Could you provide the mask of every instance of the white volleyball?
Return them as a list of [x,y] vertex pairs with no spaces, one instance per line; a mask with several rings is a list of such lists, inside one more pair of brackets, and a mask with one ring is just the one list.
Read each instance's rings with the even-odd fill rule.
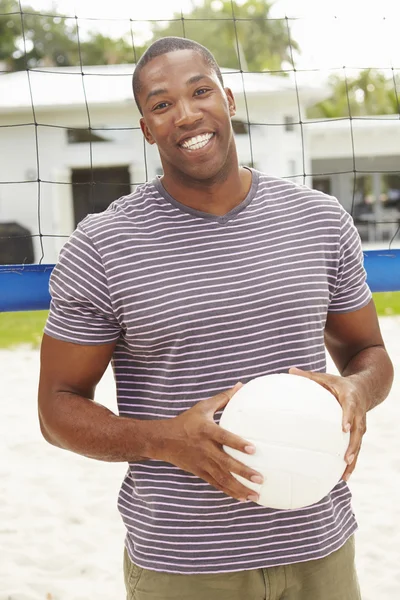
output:
[[339,481],[346,467],[344,456],[348,446],[350,434],[342,431],[342,408],[334,395],[314,381],[300,376],[288,374],[275,374],[255,378],[243,386],[233,397],[223,411],[220,421],[220,426],[252,443],[257,448],[253,456],[225,446],[224,450],[231,456],[262,474],[265,480],[261,486],[234,474],[239,481],[259,494],[259,505],[279,509],[296,509],[316,503],[328,494]]

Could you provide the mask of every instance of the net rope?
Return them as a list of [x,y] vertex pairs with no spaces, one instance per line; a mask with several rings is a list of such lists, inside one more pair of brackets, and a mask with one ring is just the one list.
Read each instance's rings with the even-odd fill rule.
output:
[[[67,239],[70,235],[60,235],[44,229],[42,216],[44,210],[42,189],[43,185],[61,186],[72,186],[71,182],[45,177],[42,174],[39,128],[84,131],[89,132],[88,153],[88,166],[90,170],[90,180],[83,183],[77,181],[76,186],[89,186],[89,204],[92,212],[96,212],[96,187],[110,185],[107,181],[95,180],[94,171],[96,164],[94,158],[92,133],[133,131],[140,131],[139,125],[111,127],[94,126],[85,82],[92,76],[108,77],[111,85],[114,77],[126,77],[125,73],[102,73],[89,71],[83,61],[81,28],[83,23],[102,21],[93,17],[81,17],[77,14],[62,18],[74,20],[76,31],[76,41],[79,59],[78,65],[81,82],[86,122],[85,127],[47,123],[40,123],[35,105],[31,77],[31,73],[53,73],[55,69],[50,69],[43,66],[31,68],[28,62],[28,45],[25,17],[36,18],[43,17],[56,18],[60,16],[47,11],[35,13],[23,9],[22,2],[18,0],[19,10],[9,13],[0,13],[0,17],[17,15],[20,20],[26,76],[28,85],[32,120],[22,123],[11,124],[0,122],[0,132],[13,128],[33,126],[36,158],[36,179],[0,180],[0,191],[8,185],[36,183],[37,188],[36,199],[36,224],[37,232],[28,236],[39,241],[39,255],[35,261],[39,266],[46,264],[44,240],[49,238]],[[290,179],[297,179],[304,183],[315,174],[307,170],[305,140],[305,126],[314,123],[332,123],[336,121],[349,121],[352,169],[329,169],[318,173],[319,178],[347,174],[352,175],[351,215],[355,215],[357,185],[357,177],[365,175],[377,174],[387,176],[392,174],[400,177],[400,170],[380,169],[369,170],[357,168],[357,159],[354,135],[354,122],[361,120],[366,121],[377,120],[381,123],[385,121],[393,121],[394,115],[375,117],[371,115],[359,116],[352,114],[348,72],[355,67],[342,66],[343,80],[345,85],[348,116],[328,118],[310,119],[303,114],[300,90],[299,75],[314,73],[321,69],[311,68],[297,68],[291,28],[291,23],[300,19],[285,15],[284,20],[287,35],[290,67],[268,71],[274,75],[292,75],[297,108],[297,117],[290,124],[300,128],[301,173],[290,174]],[[229,75],[238,74],[241,81],[246,130],[248,134],[250,164],[254,167],[256,160],[252,131],[256,126],[284,127],[285,123],[268,122],[268,117],[262,122],[250,118],[245,75],[263,72],[254,70],[250,71],[243,65],[238,28],[240,23],[252,20],[238,16],[236,1],[230,0],[231,17],[221,17],[216,12],[214,20],[232,22],[234,33],[238,68],[229,70]],[[395,226],[394,232],[382,247],[383,254],[395,256],[394,245],[400,242],[400,215],[396,221],[374,219],[374,227],[384,224],[391,224]],[[380,73],[389,73],[392,81],[397,109],[396,118],[400,119],[400,99],[398,69],[393,65],[379,68]],[[137,45],[135,38],[135,24],[143,22],[134,18],[124,19],[108,19],[109,22],[126,22],[132,48],[132,61],[136,62],[138,58]],[[181,8],[180,18],[170,18],[169,23],[180,23],[182,38],[187,36],[188,23],[209,21],[209,19],[194,19],[184,13]],[[144,181],[130,181],[131,189],[149,179],[149,172],[146,143],[143,136],[143,161]],[[0,268],[3,272],[24,272],[24,265],[10,265]],[[8,240],[12,237],[0,234],[0,242]],[[8,71],[2,69],[0,73],[2,77],[8,77]],[[325,73],[337,72],[337,68],[327,68]],[[64,71],[61,76],[67,77],[73,72]],[[12,239],[24,239],[27,235],[15,236]],[[157,20],[148,19],[145,23],[157,23]],[[266,21],[274,21],[279,19],[270,17]],[[33,264],[29,270],[38,271]],[[44,272],[48,275],[49,269],[46,265]],[[209,50],[213,51],[211,39]],[[394,268],[399,269],[398,262]],[[0,215],[2,221],[5,215]]]

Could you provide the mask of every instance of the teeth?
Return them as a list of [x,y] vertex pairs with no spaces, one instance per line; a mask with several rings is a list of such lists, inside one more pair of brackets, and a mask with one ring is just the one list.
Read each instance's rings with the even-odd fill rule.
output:
[[211,133],[206,133],[208,134],[199,135],[184,141],[181,145],[185,148],[191,150],[196,150],[201,148],[205,146],[211,138],[214,135]]

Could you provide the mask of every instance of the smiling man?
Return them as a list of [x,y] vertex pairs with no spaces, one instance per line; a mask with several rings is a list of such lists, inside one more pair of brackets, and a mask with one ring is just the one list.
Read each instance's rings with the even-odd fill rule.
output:
[[252,176],[249,170],[238,166],[237,152],[230,119],[235,113],[235,102],[231,90],[224,88],[221,72],[213,57],[199,45],[193,45],[179,38],[164,38],[162,42],[156,43],[143,55],[136,68],[133,80],[134,97],[143,116],[140,123],[146,140],[151,144],[157,144],[164,171],[162,183],[172,197],[189,207],[216,215],[225,215],[243,200],[251,188]]
[[[354,564],[354,533],[357,528],[347,481],[357,462],[368,411],[386,398],[393,378],[392,366],[384,346],[370,292],[366,284],[359,237],[349,216],[334,197],[239,165],[231,122],[236,110],[232,92],[224,86],[219,68],[209,50],[190,40],[166,37],[154,43],[137,63],[133,80],[134,95],[142,116],[140,123],[147,142],[158,146],[164,175],[137,188],[133,194],[115,201],[104,213],[87,216],[64,246],[51,280],[52,305],[42,344],[39,410],[42,433],[51,444],[100,460],[128,462],[129,466],[119,496],[119,508],[127,531],[124,569],[128,600],[358,600],[360,596]],[[257,505],[257,495],[231,475],[232,471],[250,481],[261,482],[261,475],[225,454],[223,444],[253,454],[255,447],[216,425],[221,411],[242,383],[258,376],[292,369],[297,376],[310,377],[332,391],[343,408],[343,429],[351,432],[344,475],[328,496],[302,510],[278,511]],[[93,401],[95,388],[112,358],[115,375],[119,416]],[[325,346],[336,363],[341,376],[326,374]]]

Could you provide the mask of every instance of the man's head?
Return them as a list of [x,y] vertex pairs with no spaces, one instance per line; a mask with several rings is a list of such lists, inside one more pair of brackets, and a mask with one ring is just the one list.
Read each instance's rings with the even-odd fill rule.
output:
[[186,38],[172,37],[165,37],[154,42],[145,52],[137,62],[133,76],[132,83],[134,97],[138,108],[141,114],[143,114],[139,99],[139,94],[141,90],[141,83],[140,76],[141,72],[146,65],[155,58],[162,55],[180,50],[191,50],[198,53],[203,59],[204,63],[209,65],[215,73],[223,87],[223,78],[219,67],[212,53],[206,48],[200,44],[192,40]]
[[133,87],[136,101],[142,116],[139,124],[148,143],[157,145],[164,170],[164,176],[188,182],[220,179],[229,169],[237,167],[237,158],[231,123],[231,118],[235,113],[235,103],[231,90],[224,88],[220,70],[213,56],[207,49],[193,41],[181,38],[163,38],[152,45],[141,58],[136,67],[133,79]]

